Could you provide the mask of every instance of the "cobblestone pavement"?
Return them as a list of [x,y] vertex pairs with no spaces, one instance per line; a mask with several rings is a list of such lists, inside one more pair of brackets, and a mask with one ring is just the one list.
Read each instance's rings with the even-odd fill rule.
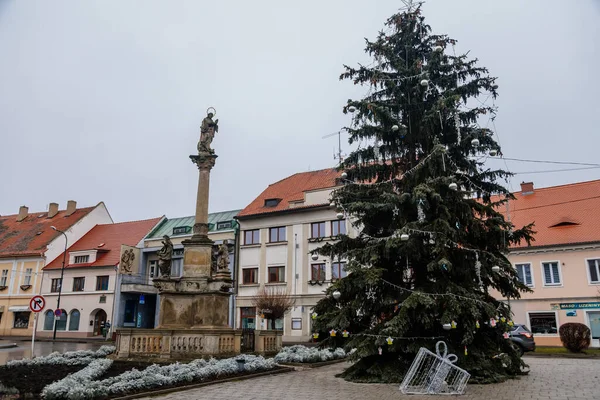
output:
[[[371,399],[380,400],[405,399],[407,400],[442,399],[449,397],[402,395],[399,390],[399,385],[369,384],[354,384],[335,377],[347,364],[341,363],[324,367],[247,380],[214,385],[145,399],[194,400],[201,399],[222,400],[255,400],[280,399],[315,400],[320,399],[367,400]],[[448,398],[454,399],[469,400],[477,399],[490,400],[600,400],[600,360],[580,359],[556,359],[527,357],[526,362],[531,368],[530,374],[519,379],[493,385],[468,385],[464,396]]]

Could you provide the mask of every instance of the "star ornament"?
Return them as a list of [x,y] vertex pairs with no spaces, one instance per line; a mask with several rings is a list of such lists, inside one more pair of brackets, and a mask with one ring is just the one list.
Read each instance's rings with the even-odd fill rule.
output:
[[370,287],[367,292],[367,299],[371,300],[375,300],[376,293],[372,287]]

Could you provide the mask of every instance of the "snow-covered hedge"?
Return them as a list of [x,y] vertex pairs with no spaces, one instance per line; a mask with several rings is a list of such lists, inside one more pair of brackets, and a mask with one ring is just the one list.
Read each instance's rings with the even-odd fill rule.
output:
[[341,348],[337,348],[334,350],[326,349],[320,350],[314,347],[310,348],[302,345],[293,345],[295,346],[285,347],[273,358],[277,363],[312,363],[328,361],[338,359],[346,358],[346,352]]
[[50,400],[57,399],[86,399],[93,398],[92,392],[87,389],[90,383],[104,374],[109,369],[113,362],[111,359],[96,359],[83,369],[75,373],[71,374],[59,381],[54,382],[44,387],[41,398]]
[[22,365],[37,365],[41,364],[70,365],[86,365],[99,358],[103,358],[114,352],[116,348],[113,346],[107,346],[105,345],[96,351],[90,350],[85,350],[66,352],[64,353],[54,352],[48,355],[31,359],[12,360],[7,363],[7,367],[14,367]]
[[212,359],[208,361],[200,359],[186,364],[177,363],[163,366],[154,364],[143,370],[132,369],[118,376],[97,381],[86,379],[90,376],[100,376],[96,373],[103,366],[91,364],[76,374],[81,374],[73,380],[74,374],[45,387],[43,393],[43,398],[48,400],[57,399],[88,399],[123,394],[131,391],[135,392],[149,390],[167,385],[182,384],[193,381],[197,382],[224,375],[236,374],[239,370],[237,359],[245,359],[245,371],[263,371],[273,369],[276,365],[273,359],[266,359],[261,356],[242,355],[237,357],[220,360]]

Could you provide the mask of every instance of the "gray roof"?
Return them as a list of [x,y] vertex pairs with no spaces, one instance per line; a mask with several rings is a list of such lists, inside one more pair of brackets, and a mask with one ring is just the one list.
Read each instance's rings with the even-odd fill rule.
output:
[[[183,217],[168,219],[167,218],[145,237],[145,239],[152,239],[161,238],[165,235],[172,236],[178,236],[178,234],[173,235],[173,229],[179,227],[188,227],[188,233],[181,233],[181,235],[191,234],[191,231],[195,222],[195,216],[189,216],[187,217]],[[229,231],[234,228],[221,229],[217,229],[219,222],[232,222],[232,226],[234,227],[238,224],[233,218],[242,210],[231,210],[222,212],[212,213],[208,214],[209,232]]]

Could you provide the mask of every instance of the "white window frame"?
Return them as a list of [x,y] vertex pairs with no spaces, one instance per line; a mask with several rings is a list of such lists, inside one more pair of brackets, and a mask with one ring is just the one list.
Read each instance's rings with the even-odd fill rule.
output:
[[31,279],[33,275],[33,268],[26,268],[25,271],[23,283],[23,285],[31,285]]
[[[585,264],[586,272],[588,279],[589,286],[590,285],[594,285],[592,286],[600,285],[600,257],[592,257],[594,258],[589,258],[585,259]],[[595,282],[591,282],[591,276],[589,268],[589,261],[597,261],[596,265],[597,273],[599,280]]]
[[535,333],[533,334],[537,336],[548,337],[559,337],[558,331],[561,325],[560,323],[558,311],[554,310],[532,310],[530,311],[526,311],[526,325],[532,333],[533,331],[530,321],[530,314],[543,313],[547,314],[552,313],[554,313],[557,327],[557,333],[555,334],[551,334]]
[[[541,261],[540,263],[541,275],[544,288],[545,287],[563,287],[564,283],[562,273],[562,266],[560,261],[558,260],[550,260],[546,261]],[[558,273],[560,281],[559,283],[546,283],[545,277],[544,264],[550,264],[552,263],[556,263],[558,268]]]
[[[518,272],[517,266],[520,265],[529,265],[531,277],[531,284],[529,285],[525,283],[524,283],[527,287],[534,288],[535,286],[534,270],[532,262],[515,262],[513,266],[514,266],[516,272],[517,271]],[[544,278],[542,275],[542,279]],[[542,269],[543,271],[543,266]]]
[[9,270],[7,269],[2,269],[0,273],[0,286],[7,286],[8,280],[8,274]]

